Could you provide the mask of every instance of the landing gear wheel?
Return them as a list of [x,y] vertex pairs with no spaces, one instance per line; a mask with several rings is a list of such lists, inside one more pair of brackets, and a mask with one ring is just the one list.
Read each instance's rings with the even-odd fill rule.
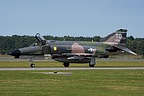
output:
[[69,63],[64,62],[63,66],[64,64],[64,67],[69,67]]
[[30,66],[32,68],[36,67],[34,66],[36,65],[32,63]]
[[95,67],[95,65],[91,65],[89,62],[89,67]]

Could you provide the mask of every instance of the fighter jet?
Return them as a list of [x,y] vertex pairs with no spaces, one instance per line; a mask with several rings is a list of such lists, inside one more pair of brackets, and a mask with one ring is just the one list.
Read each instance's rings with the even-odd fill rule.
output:
[[[118,53],[124,51],[134,55],[138,55],[126,47],[126,43],[127,29],[120,29],[116,31],[102,39],[101,42],[92,42],[74,41],[63,41],[47,40],[38,33],[35,36],[35,37],[38,41],[38,43],[35,43],[28,47],[22,48],[17,49],[7,53],[9,54],[7,55],[11,55],[15,57],[16,58],[26,57],[31,58],[30,60],[31,62],[32,58],[38,57],[42,56],[43,57],[51,56],[52,58],[53,59],[57,61],[62,62],[65,67],[69,67],[70,63],[88,63],[90,67],[94,67],[96,64],[96,58],[108,58],[110,54],[113,54]],[[35,63],[31,63],[30,67],[35,67]]]

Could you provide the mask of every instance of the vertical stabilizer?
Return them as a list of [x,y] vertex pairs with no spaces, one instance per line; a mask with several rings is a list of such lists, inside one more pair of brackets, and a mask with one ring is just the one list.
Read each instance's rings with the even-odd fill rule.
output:
[[[120,29],[115,32],[107,36],[103,39],[100,41],[104,43],[104,44],[108,44],[114,47],[111,48],[117,48],[124,51],[134,55],[138,55],[126,47],[126,41],[127,33],[127,29]],[[112,50],[114,49],[109,48],[105,50],[108,50],[106,51]]]
[[123,45],[127,44],[126,43],[127,29],[120,29],[115,32],[107,36],[103,39],[102,38],[101,42],[110,42],[117,43]]

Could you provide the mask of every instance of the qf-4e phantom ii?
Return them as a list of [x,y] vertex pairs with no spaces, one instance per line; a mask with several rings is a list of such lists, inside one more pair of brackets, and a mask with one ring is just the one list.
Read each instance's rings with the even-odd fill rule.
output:
[[[96,58],[108,58],[110,54],[118,53],[124,51],[134,55],[138,55],[126,47],[126,43],[127,29],[120,29],[116,31],[102,39],[101,42],[92,42],[74,41],[63,41],[47,40],[38,33],[35,36],[35,37],[38,41],[38,43],[34,43],[34,44],[28,47],[20,48],[7,53],[9,54],[7,55],[11,55],[15,57],[16,58],[20,58],[28,56],[28,58],[32,58],[29,60],[38,56],[43,56],[43,57],[47,56],[51,56],[52,58],[53,59],[57,61],[62,62],[65,67],[69,67],[70,63],[88,63],[90,67],[94,67],[96,64]],[[30,67],[35,67],[35,63],[31,63]]]

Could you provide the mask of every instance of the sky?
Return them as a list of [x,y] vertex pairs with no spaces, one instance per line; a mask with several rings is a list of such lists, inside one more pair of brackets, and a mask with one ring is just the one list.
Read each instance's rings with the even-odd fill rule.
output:
[[74,37],[81,36],[88,37],[99,36],[103,37],[121,28],[128,29],[128,36],[133,36],[137,38],[144,38],[144,0],[0,0],[0,35],[4,36],[19,35],[28,35],[33,36],[38,32],[42,35],[63,36],[76,36]]

